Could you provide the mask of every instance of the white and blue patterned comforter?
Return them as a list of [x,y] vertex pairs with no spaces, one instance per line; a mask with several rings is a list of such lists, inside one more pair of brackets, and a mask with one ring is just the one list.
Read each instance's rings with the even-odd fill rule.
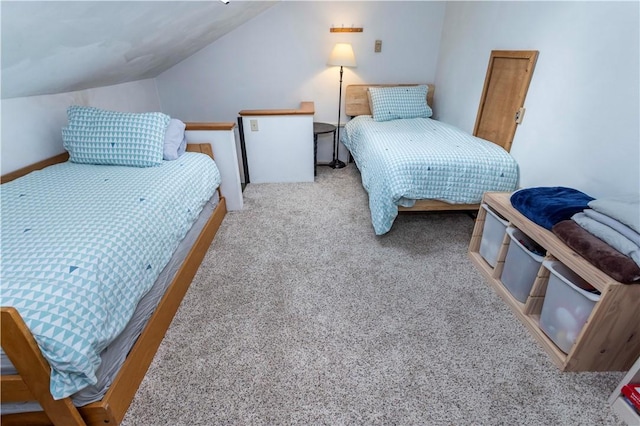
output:
[[361,173],[362,182],[369,195],[369,203],[375,234],[381,235],[389,231],[398,213],[398,206],[412,207],[417,199],[433,199],[455,204],[479,203],[485,191],[512,191],[516,189],[518,178],[518,166],[514,159],[502,147],[466,133],[450,125],[427,118],[402,119],[375,123],[370,116],[358,116],[346,124],[341,140],[352,154]]
[[186,153],[177,160],[164,162],[156,167],[139,168],[135,167],[85,165],[68,162],[53,166],[1,185],[2,276],[1,306],[15,306],[20,313],[52,368],[51,393],[55,399],[64,398],[96,381],[95,372],[100,362],[99,354],[122,330],[133,313],[140,298],[148,291],[203,207],[220,183],[219,171],[211,158],[202,154]]

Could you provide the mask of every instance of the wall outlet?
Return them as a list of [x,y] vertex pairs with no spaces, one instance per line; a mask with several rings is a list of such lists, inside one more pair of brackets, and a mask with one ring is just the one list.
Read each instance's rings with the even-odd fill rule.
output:
[[250,122],[251,131],[255,131],[254,132],[259,130],[258,125],[258,120],[256,119],[251,119]]
[[381,40],[376,40],[375,43],[374,48],[374,52],[378,53],[381,52],[381,48],[382,42]]

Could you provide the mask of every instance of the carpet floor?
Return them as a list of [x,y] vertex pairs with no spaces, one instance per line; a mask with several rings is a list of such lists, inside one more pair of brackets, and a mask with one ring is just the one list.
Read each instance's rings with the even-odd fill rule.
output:
[[339,171],[320,166],[315,183],[283,184],[249,184],[244,193],[245,209],[228,213],[195,278],[125,418],[122,425],[187,425],[250,424],[260,425],[317,424],[340,425],[621,425],[606,402],[624,373],[562,373],[472,265],[466,254],[474,222],[466,213],[401,214],[388,234],[376,238],[371,225],[366,192],[362,188],[358,171],[351,165]]

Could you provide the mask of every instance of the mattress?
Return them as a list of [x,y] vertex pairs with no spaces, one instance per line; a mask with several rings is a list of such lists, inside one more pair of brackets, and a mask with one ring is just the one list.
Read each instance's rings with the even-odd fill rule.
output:
[[471,135],[453,126],[427,118],[401,119],[382,122],[375,122],[371,116],[358,116],[346,124],[341,140],[351,153],[360,171],[363,185],[369,196],[369,205],[375,234],[380,235],[389,231],[398,213],[398,206],[412,207],[418,199],[432,199],[454,204],[473,204],[481,202],[484,191],[515,191],[518,181],[518,165],[508,152],[498,145]]
[[2,270],[3,282],[2,305],[16,307],[27,324],[52,368],[51,391],[54,398],[63,398],[97,382],[96,372],[100,364],[100,354],[122,331],[131,318],[140,300],[150,289],[220,182],[220,176],[214,162],[204,154],[187,153],[178,160],[147,168],[81,165],[68,162],[50,167],[2,185]]
[[[74,405],[80,407],[102,399],[126,358],[160,301],[204,227],[219,203],[219,198],[217,190],[213,196],[204,206],[198,218],[178,247],[150,290],[139,302],[130,321],[120,335],[100,354],[101,362],[96,374],[98,380],[96,384],[85,387],[71,396]],[[2,403],[0,411],[4,414],[10,414],[22,412],[42,411],[41,406],[36,402],[30,401],[19,403]],[[4,352],[0,352],[0,366],[2,375],[18,374],[17,372]]]

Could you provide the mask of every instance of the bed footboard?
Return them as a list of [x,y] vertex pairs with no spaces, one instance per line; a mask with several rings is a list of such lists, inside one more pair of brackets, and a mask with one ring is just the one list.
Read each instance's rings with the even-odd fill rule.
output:
[[[48,363],[42,355],[33,336],[16,309],[12,307],[0,307],[1,333],[1,346],[19,373],[19,375],[2,376],[0,380],[2,397],[2,402],[12,402],[36,400],[43,407],[51,422],[62,425],[84,425],[85,423],[70,398],[59,400],[54,400],[50,392],[50,368]],[[3,423],[10,424],[10,418],[3,419]],[[23,418],[19,421],[24,424],[25,419]]]

